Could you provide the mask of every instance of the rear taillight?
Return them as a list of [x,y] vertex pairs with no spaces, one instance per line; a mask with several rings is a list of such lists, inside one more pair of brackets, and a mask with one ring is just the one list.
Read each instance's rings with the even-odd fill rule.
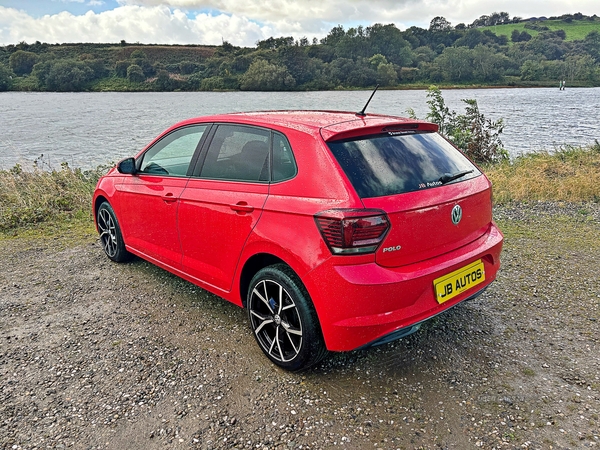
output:
[[320,232],[333,254],[361,254],[374,252],[383,240],[390,226],[387,216],[383,211],[364,209],[334,209],[321,212],[315,215],[315,221]]

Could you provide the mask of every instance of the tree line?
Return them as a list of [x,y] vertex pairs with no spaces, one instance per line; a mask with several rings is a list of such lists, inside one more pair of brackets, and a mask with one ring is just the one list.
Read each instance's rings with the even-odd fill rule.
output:
[[[334,27],[323,39],[273,37],[257,42],[256,47],[236,47],[225,41],[221,46],[166,46],[131,44],[122,41],[118,44],[70,44],[22,43],[0,47],[0,90],[78,91],[91,90],[150,90],[161,91],[184,90],[316,90],[366,88],[377,85],[394,88],[402,85],[442,83],[497,85],[524,85],[565,80],[571,84],[600,85],[600,32],[592,31],[581,40],[567,40],[565,30],[550,31],[543,20],[528,20],[523,31],[514,29],[510,37],[480,27],[523,22],[502,12],[482,16],[470,24],[453,25],[443,17],[434,17],[428,29],[413,27],[401,32],[394,24],[377,24],[367,27]],[[578,14],[560,17],[566,23],[582,21],[600,22],[597,16],[588,17]]]

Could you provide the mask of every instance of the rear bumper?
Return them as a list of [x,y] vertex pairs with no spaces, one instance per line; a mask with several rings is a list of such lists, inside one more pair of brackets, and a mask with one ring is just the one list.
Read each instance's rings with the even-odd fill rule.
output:
[[[500,230],[493,223],[485,234],[472,243],[446,254],[413,264],[393,269],[381,267],[374,263],[351,265],[339,265],[344,262],[344,257],[333,257],[310,273],[304,280],[318,314],[327,348],[333,351],[346,351],[387,342],[407,335],[417,330],[415,326],[465,300],[474,297],[494,281],[500,265],[500,256],[503,240]],[[484,263],[486,280],[446,302],[439,304],[436,299],[433,281],[438,278],[480,259]]]

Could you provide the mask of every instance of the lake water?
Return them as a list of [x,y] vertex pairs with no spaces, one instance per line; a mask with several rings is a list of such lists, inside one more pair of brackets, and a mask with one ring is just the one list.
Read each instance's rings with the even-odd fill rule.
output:
[[[370,91],[327,91],[323,92],[228,92],[128,93],[34,93],[12,92],[0,93],[0,169],[8,169],[18,162],[28,167],[42,154],[44,167],[59,168],[62,161],[67,162],[73,167],[89,168],[134,155],[159,133],[177,121],[196,116],[223,112],[280,109],[326,109],[360,111],[370,95]],[[449,108],[464,113],[464,104],[460,99],[476,99],[481,112],[490,119],[504,118],[505,128],[502,138],[505,147],[512,156],[543,149],[551,150],[563,144],[588,145],[600,138],[600,88],[574,88],[561,91],[557,88],[530,89],[481,89],[443,90],[443,96]],[[380,91],[376,93],[367,111],[405,116],[408,108],[413,108],[421,119],[427,115],[426,90],[399,91]]]

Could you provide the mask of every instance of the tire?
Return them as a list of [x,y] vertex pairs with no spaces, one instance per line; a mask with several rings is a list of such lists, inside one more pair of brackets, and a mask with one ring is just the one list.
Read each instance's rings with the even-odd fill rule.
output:
[[272,362],[282,368],[291,371],[299,371],[309,368],[324,358],[327,354],[317,315],[307,291],[295,273],[287,266],[282,263],[261,269],[251,280],[247,296],[247,306],[250,325],[259,347]]
[[108,202],[103,202],[98,209],[96,219],[101,244],[108,258],[116,262],[123,262],[130,259],[131,254],[126,250],[120,227],[113,209]]

